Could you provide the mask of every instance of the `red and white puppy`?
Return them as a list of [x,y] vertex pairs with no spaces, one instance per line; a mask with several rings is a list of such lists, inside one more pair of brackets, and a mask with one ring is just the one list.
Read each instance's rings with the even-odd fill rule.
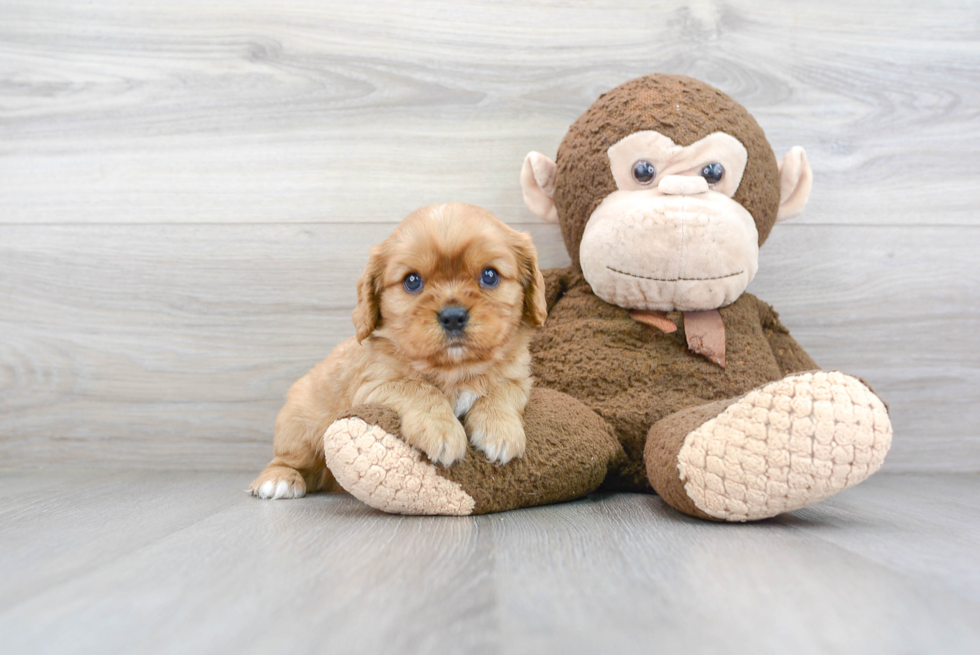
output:
[[387,239],[371,250],[367,267],[358,282],[358,303],[353,315],[357,336],[340,343],[330,355],[291,387],[286,403],[277,417],[273,460],[249,487],[260,498],[297,498],[309,491],[334,489],[335,481],[324,463],[323,436],[328,426],[349,407],[365,404],[385,405],[400,413],[402,439],[423,451],[432,461],[448,466],[465,455],[468,439],[492,461],[505,463],[525,452],[523,416],[531,386],[529,344],[532,330],[543,323],[546,313],[543,277],[537,266],[537,253],[529,236],[509,228],[486,209],[457,203],[422,208],[409,215]]

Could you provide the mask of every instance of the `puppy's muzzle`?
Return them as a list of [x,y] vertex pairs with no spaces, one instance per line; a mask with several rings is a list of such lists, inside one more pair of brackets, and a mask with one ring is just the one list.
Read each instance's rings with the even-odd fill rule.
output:
[[449,306],[442,309],[438,315],[438,320],[445,332],[452,336],[458,336],[462,334],[468,322],[469,316],[468,311],[464,308],[460,306]]

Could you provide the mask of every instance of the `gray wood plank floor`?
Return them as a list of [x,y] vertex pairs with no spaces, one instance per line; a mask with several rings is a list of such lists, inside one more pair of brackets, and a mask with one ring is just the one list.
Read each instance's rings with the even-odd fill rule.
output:
[[243,493],[252,473],[82,470],[0,471],[0,649],[3,653],[377,653],[614,653],[618,652],[753,653],[977,653],[980,636],[980,474],[884,474],[817,506],[756,525],[727,525],[697,521],[675,514],[655,496],[625,494],[593,497],[562,505],[469,518],[401,517],[379,514],[344,494],[318,495],[295,501],[257,501]]

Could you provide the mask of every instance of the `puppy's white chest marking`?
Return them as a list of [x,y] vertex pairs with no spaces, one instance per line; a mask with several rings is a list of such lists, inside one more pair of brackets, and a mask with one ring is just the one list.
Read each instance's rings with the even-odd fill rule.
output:
[[474,403],[479,397],[477,394],[471,391],[463,391],[457,398],[454,407],[454,413],[456,417],[461,419],[471,408]]

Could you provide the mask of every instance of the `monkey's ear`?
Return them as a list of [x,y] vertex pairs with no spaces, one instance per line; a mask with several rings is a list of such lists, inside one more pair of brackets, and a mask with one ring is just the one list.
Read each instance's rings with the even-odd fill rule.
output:
[[521,173],[521,181],[524,202],[528,209],[534,214],[547,222],[558,223],[558,216],[553,198],[555,187],[556,164],[553,160],[538,152],[532,151],[525,158]]
[[518,262],[520,281],[524,289],[523,321],[534,328],[542,325],[547,317],[547,306],[545,294],[545,284],[543,276],[538,266],[536,249],[530,236],[524,233],[517,232],[514,247]]
[[352,316],[358,344],[366,338],[376,329],[380,320],[380,306],[381,278],[384,268],[384,254],[380,244],[371,249],[367,266],[358,280],[357,286],[358,302]]
[[812,171],[803,148],[795,145],[784,157],[778,166],[780,182],[780,204],[776,221],[780,222],[798,216],[802,211],[809,197],[812,187]]

